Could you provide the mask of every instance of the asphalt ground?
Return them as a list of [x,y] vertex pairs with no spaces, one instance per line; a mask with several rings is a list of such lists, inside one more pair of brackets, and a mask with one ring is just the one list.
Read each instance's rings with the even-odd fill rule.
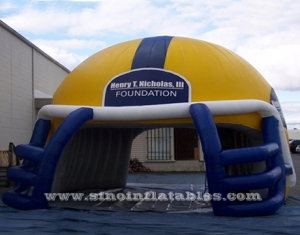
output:
[[[222,217],[214,216],[212,210],[201,210],[197,212],[185,212],[179,213],[175,212],[165,213],[146,211],[135,212],[129,211],[118,211],[88,210],[53,207],[55,208],[27,211],[23,211],[8,207],[0,200],[0,234],[18,234],[27,235],[37,234],[41,235],[56,234],[70,235],[75,233],[78,234],[102,234],[117,235],[121,234],[140,235],[147,235],[151,234],[162,235],[168,234],[172,235],[183,234],[195,235],[202,234],[236,234],[240,235],[275,234],[286,234],[299,235],[300,207],[300,194],[299,183],[298,181],[296,187],[292,188],[285,204],[274,214],[267,216],[243,217]],[[205,174],[195,173],[157,173],[137,174],[129,174],[128,183],[145,184],[165,184],[166,187],[171,187],[175,184],[182,185],[203,184],[205,180]],[[298,176],[300,175],[300,154],[293,154],[295,169]]]

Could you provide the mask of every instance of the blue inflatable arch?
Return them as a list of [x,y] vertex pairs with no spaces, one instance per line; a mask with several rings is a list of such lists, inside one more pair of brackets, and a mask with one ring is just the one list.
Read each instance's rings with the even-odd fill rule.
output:
[[[108,121],[151,120],[169,118],[177,118],[192,117],[201,141],[206,164],[209,190],[210,194],[219,193],[223,199],[230,192],[237,192],[247,190],[252,192],[267,188],[267,194],[262,201],[233,203],[227,200],[212,201],[213,210],[215,215],[228,216],[252,216],[272,214],[283,205],[285,198],[285,190],[287,186],[291,186],[295,182],[292,163],[289,152],[283,126],[276,108],[265,102],[257,100],[237,100],[233,101],[216,101],[196,103],[180,103],[145,106],[111,107],[90,107],[55,105],[44,106],[40,111],[30,143],[25,145],[18,145],[15,150],[16,155],[24,160],[22,165],[8,170],[7,177],[16,183],[14,189],[3,194],[2,201],[8,205],[20,209],[26,210],[47,208],[48,204],[44,194],[73,189],[64,186],[69,185],[71,176],[66,176],[67,180],[63,185],[55,180],[56,175],[63,172],[56,168],[65,147],[76,132],[89,120]],[[223,150],[221,145],[213,115],[224,115],[257,112],[262,116],[262,126],[264,143],[260,146],[228,150]],[[113,162],[114,169],[110,175],[102,175],[96,185],[100,188],[106,188],[125,187],[128,170],[131,143],[135,136],[145,129],[150,128],[146,126],[107,129],[106,137],[97,136],[103,141],[109,141],[107,136],[118,137],[115,141],[119,147],[113,150],[113,155],[124,156],[119,162]],[[227,176],[225,167],[243,163],[252,163],[255,162],[264,162],[265,170],[261,172],[247,175],[241,175]],[[45,146],[51,123],[50,118],[62,118],[65,119]],[[101,164],[110,164],[107,155],[106,161]],[[104,148],[102,155],[108,150]]]

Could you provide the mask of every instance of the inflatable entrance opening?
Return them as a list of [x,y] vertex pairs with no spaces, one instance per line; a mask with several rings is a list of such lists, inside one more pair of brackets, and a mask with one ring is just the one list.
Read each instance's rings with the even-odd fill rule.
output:
[[[255,216],[272,214],[282,206],[289,188],[295,185],[296,179],[288,146],[286,126],[279,102],[273,89],[253,67],[239,56],[220,46],[200,40],[178,37],[160,36],[124,42],[105,49],[93,55],[72,71],[64,80],[54,94],[53,103],[41,109],[29,144],[18,145],[14,153],[20,158],[24,159],[22,165],[8,170],[7,177],[15,183],[14,189],[3,194],[3,202],[12,207],[27,210],[47,208],[48,204],[44,193],[74,192],[82,190],[122,188],[126,186],[132,142],[137,135],[147,130],[164,127],[180,127],[196,129],[199,136],[205,160],[209,193],[220,195],[220,200],[211,201],[214,214],[221,216]],[[262,200],[234,202],[225,199],[230,192],[249,192],[262,194]],[[236,133],[242,134],[243,138],[231,138]]]

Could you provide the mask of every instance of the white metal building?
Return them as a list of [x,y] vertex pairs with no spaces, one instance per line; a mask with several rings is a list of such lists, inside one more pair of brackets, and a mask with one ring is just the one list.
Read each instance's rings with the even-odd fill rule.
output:
[[0,150],[6,150],[11,141],[15,144],[28,143],[30,139],[35,121],[37,110],[44,104],[51,102],[51,99],[58,86],[64,78],[69,73],[68,69],[56,61],[36,46],[0,20]]

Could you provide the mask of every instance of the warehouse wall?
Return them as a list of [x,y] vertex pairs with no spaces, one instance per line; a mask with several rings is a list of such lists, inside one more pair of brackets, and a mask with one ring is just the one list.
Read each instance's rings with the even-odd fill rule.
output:
[[34,90],[37,89],[52,96],[58,86],[69,71],[44,53],[38,48],[1,21],[0,22],[0,150],[7,150],[9,142],[13,142],[14,144],[27,143],[30,139],[36,116],[36,110],[34,104]]
[[52,62],[47,58],[40,53],[36,51],[34,51],[34,89],[42,92],[51,96],[52,97],[57,88],[60,84],[63,79],[68,73],[68,72],[56,64]]

